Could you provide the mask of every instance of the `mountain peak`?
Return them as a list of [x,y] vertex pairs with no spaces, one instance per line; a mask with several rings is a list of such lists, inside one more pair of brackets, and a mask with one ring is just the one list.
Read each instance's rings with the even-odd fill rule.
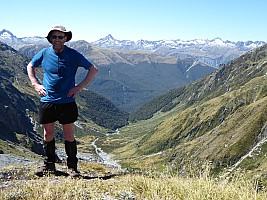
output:
[[1,32],[0,30],[0,33],[7,32],[12,34],[9,30],[5,29],[4,28]]
[[113,36],[110,34],[109,34],[103,39],[111,41],[115,40]]
[[17,42],[18,40],[19,39],[15,36],[9,31],[5,29],[4,28],[1,32],[0,30],[0,41],[7,44],[11,46],[11,45],[13,42]]
[[8,30],[4,29],[1,31],[0,32],[0,36],[10,35],[12,37],[16,37],[12,34],[13,33]]

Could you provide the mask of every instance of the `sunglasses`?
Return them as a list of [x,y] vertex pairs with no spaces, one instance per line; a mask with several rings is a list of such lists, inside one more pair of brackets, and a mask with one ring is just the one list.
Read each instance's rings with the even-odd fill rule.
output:
[[58,39],[62,40],[65,36],[60,36],[52,35],[51,38],[54,39]]

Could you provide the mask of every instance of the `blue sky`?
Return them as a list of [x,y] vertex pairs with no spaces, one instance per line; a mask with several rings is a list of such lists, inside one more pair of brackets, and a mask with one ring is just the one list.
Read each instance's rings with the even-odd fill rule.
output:
[[18,37],[37,36],[45,36],[53,24],[61,24],[73,32],[73,40],[78,40],[82,39],[91,42],[95,41],[110,34],[117,39],[121,39],[137,40],[141,39],[148,40],[173,39],[189,40],[194,39],[212,39],[220,36],[223,40],[238,41],[263,41],[267,42],[267,0],[74,0],[70,1],[52,0],[1,0],[0,5],[1,9],[0,14],[0,31],[5,28]]

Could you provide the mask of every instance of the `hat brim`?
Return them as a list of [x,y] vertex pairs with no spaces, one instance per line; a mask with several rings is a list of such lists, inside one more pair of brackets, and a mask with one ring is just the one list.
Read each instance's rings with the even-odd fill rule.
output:
[[46,38],[47,39],[49,43],[53,43],[51,41],[51,37],[50,37],[52,32],[55,31],[57,31],[65,33],[65,34],[67,38],[66,42],[70,41],[72,38],[72,32],[71,31],[63,32],[65,31],[55,30],[51,30],[48,34]]

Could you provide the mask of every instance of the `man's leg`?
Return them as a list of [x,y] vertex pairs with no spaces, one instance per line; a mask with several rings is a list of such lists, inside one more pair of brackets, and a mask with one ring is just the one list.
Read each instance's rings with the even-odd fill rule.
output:
[[47,124],[43,124],[44,132],[44,139],[43,143],[44,155],[45,155],[44,160],[44,165],[38,168],[35,174],[39,176],[43,176],[46,173],[50,171],[50,172],[54,172],[56,171],[55,164],[56,159],[55,148],[55,142],[54,135],[55,127],[55,123],[49,123]]
[[45,156],[44,163],[48,168],[55,169],[56,154],[55,153],[55,141],[54,137],[55,127],[55,123],[48,123],[43,125],[44,131],[44,141],[43,145]]
[[67,156],[67,164],[68,168],[70,171],[70,175],[73,177],[78,177],[79,175],[79,173],[77,169],[78,160],[77,155],[77,146],[76,141],[74,137],[74,123],[69,123],[71,124],[63,124],[63,130],[65,138],[65,149]]

